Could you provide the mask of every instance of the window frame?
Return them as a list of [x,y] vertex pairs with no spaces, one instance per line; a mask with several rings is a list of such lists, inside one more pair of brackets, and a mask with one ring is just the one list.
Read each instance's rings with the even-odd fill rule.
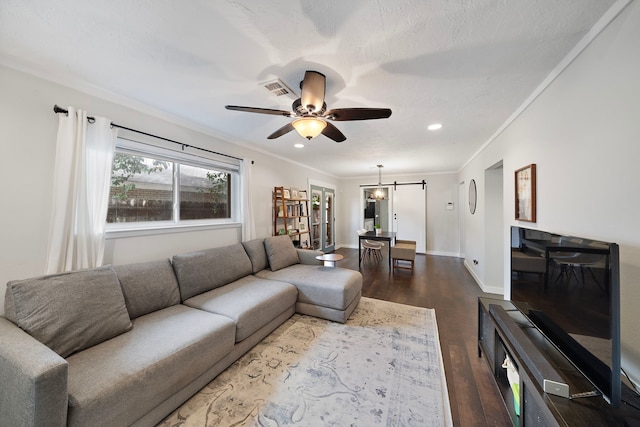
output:
[[[106,223],[105,234],[106,239],[144,235],[153,235],[189,231],[234,228],[241,228],[241,209],[242,191],[239,162],[232,159],[226,159],[221,156],[194,154],[186,150],[180,151],[164,147],[156,141],[148,142],[123,136],[119,136],[116,143],[115,152],[147,157],[173,163],[172,186],[173,195],[172,212],[172,221],[150,221]],[[231,190],[229,195],[230,203],[229,207],[231,218],[197,219],[180,220],[179,216],[180,212],[180,164],[228,173],[230,177]]]

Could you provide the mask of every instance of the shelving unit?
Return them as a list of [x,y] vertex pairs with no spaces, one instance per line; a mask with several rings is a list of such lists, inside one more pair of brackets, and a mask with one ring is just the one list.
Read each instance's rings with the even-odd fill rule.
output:
[[292,239],[295,246],[305,249],[312,249],[310,234],[310,222],[309,199],[305,196],[299,197],[288,188],[284,187],[274,187],[273,196],[273,235],[277,235],[288,234]]

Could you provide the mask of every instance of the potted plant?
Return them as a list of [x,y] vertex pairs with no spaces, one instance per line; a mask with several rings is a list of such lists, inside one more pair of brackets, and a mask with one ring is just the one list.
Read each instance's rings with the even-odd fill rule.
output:
[[374,226],[376,235],[380,235],[381,233],[381,228],[380,224],[377,224]]

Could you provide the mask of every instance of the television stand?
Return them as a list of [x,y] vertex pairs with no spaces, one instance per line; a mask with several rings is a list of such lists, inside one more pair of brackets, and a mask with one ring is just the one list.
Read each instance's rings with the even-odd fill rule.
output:
[[[514,425],[521,427],[534,426],[640,426],[640,411],[624,403],[618,408],[612,408],[601,395],[586,397],[593,394],[594,387],[538,330],[510,301],[479,297],[478,302],[478,356],[485,358],[501,393]],[[511,360],[512,370],[510,376],[502,366],[507,356]],[[519,387],[511,386],[515,377]]]

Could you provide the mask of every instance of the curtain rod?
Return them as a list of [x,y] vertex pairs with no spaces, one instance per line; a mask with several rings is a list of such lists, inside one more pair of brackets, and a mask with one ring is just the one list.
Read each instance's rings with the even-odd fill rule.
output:
[[[115,123],[111,122],[111,126],[148,136],[159,139],[176,144],[181,145],[183,152],[185,148],[191,148],[207,152],[218,155],[227,157],[238,160],[243,160],[237,157],[217,152],[199,147],[183,143],[163,137],[152,134],[123,126]],[[56,104],[53,108],[54,114],[63,113],[68,115],[68,110],[61,107]],[[87,118],[89,122],[95,121],[95,117],[88,116]]]
[[406,185],[422,185],[422,189],[424,190],[427,183],[424,179],[420,182],[417,182],[399,183],[395,181],[393,183],[383,184],[382,183],[378,184],[379,183],[373,184],[361,184],[360,187],[376,187],[380,185],[383,186],[388,186],[393,185],[395,190],[397,186]]

